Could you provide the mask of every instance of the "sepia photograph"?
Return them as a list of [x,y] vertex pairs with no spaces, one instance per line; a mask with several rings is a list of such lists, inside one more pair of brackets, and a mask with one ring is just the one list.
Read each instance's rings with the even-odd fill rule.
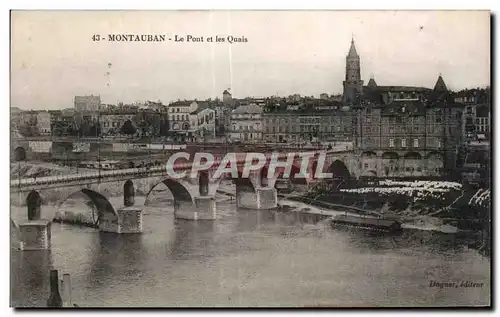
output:
[[369,308],[492,308],[492,260],[491,182],[492,172],[491,11],[448,11],[285,11],[196,10],[190,11],[89,11],[11,10],[10,23],[10,306],[14,308]]

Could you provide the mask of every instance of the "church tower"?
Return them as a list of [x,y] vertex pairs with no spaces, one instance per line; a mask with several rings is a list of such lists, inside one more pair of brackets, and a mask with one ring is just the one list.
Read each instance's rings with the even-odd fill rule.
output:
[[346,72],[345,81],[343,81],[343,101],[347,103],[356,103],[359,97],[362,93],[363,81],[361,80],[360,67],[360,58],[355,48],[354,39],[352,39],[350,49],[348,54],[346,57]]

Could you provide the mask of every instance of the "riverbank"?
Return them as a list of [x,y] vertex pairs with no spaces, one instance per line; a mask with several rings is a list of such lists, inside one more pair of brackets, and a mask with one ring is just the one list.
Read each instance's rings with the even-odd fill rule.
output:
[[10,168],[10,175],[11,179],[24,178],[41,177],[63,175],[71,174],[79,172],[88,172],[92,171],[91,169],[79,168],[63,166],[51,163],[43,162],[19,162],[17,163],[11,163]]
[[[435,231],[445,233],[456,233],[460,230],[454,226],[445,223],[436,218],[425,216],[415,217],[411,218],[407,217],[406,218],[400,217],[394,214],[384,214],[376,211],[337,204],[321,201],[315,201],[299,196],[294,196],[300,193],[293,193],[286,195],[280,194],[278,204],[278,212],[297,212],[314,215],[332,217],[343,214],[355,216],[373,216],[377,217],[382,216],[389,219],[399,220],[403,223],[402,227],[405,229],[410,229],[431,231]],[[230,196],[235,196],[235,191],[230,187],[219,187],[218,193]]]

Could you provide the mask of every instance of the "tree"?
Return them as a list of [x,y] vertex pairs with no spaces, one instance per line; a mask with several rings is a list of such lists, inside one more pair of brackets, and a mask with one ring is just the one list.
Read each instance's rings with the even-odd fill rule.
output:
[[166,116],[162,118],[160,122],[160,128],[159,130],[160,136],[169,136],[169,122]]
[[137,130],[134,126],[130,120],[127,120],[123,125],[120,132],[123,134],[127,135],[131,135],[135,134]]
[[96,123],[94,123],[90,128],[88,134],[89,132],[89,136],[94,137],[99,137],[101,133],[100,129],[100,125]]
[[80,127],[80,131],[79,129],[80,136],[93,136],[90,133],[90,131],[91,127],[89,123],[85,121],[84,123],[83,121]]
[[39,136],[39,131],[37,127],[36,126],[28,125],[23,125],[19,127],[19,133],[24,136],[26,137]]
[[60,136],[67,135],[68,129],[68,128],[64,122],[62,121],[56,121],[52,124],[51,129],[53,132],[54,137],[55,136]]

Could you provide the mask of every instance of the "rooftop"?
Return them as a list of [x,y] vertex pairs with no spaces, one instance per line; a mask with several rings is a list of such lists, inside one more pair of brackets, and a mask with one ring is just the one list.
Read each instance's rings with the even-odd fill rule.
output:
[[233,111],[232,113],[237,114],[259,113],[261,113],[263,112],[263,108],[255,104],[249,104],[251,105],[240,106],[234,110]]
[[205,101],[206,102],[198,102],[198,108],[194,111],[189,114],[197,114],[203,111],[203,110],[210,109],[209,107],[209,103]]

